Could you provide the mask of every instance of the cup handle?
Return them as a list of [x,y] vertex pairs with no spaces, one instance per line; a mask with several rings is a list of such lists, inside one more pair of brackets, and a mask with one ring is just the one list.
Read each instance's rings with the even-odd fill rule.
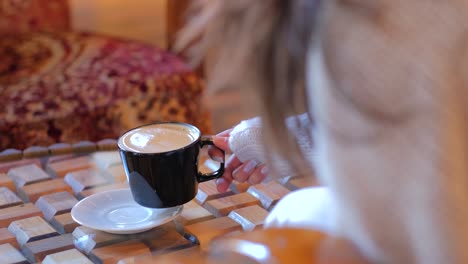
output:
[[224,174],[224,168],[225,154],[223,150],[217,147],[214,143],[211,136],[202,136],[201,140],[200,141],[200,148],[205,147],[203,146],[209,145],[213,146],[218,149],[223,153],[223,162],[220,163],[220,165],[219,169],[213,172],[209,173],[204,173],[198,172],[197,177],[197,181],[199,182],[203,182],[219,178]]

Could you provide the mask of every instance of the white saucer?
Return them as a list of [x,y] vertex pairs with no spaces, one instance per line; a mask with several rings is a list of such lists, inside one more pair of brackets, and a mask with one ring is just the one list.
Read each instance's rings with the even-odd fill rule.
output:
[[130,189],[118,189],[95,194],[85,198],[77,203],[71,210],[71,215],[74,221],[81,225],[94,229],[116,234],[127,234],[143,232],[150,229],[168,222],[175,218],[182,210],[183,206],[171,207],[173,208],[156,209],[143,207],[135,202],[132,196]]

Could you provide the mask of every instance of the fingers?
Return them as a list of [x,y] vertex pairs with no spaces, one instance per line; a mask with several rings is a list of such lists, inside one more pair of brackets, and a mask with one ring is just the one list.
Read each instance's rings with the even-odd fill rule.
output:
[[217,179],[216,183],[218,191],[220,192],[224,192],[228,189],[230,185],[233,180],[232,172],[243,163],[233,154],[226,162],[225,165],[225,169],[222,178]]
[[221,150],[212,146],[209,146],[208,149],[208,154],[210,157],[212,159],[218,162],[223,162],[223,158],[224,156]]
[[247,181],[251,184],[257,184],[261,182],[265,179],[268,174],[268,168],[264,165],[257,166],[257,162],[251,160],[251,161],[245,163],[240,166],[235,170],[233,171],[232,176],[233,179],[239,182],[243,182]]
[[221,132],[215,135],[215,136],[222,137],[229,137],[230,134],[232,130],[232,128],[230,129],[228,129]]
[[220,193],[226,192],[230,185],[232,181],[232,180],[230,181],[223,176],[222,178],[218,178],[216,181],[217,189]]
[[256,168],[258,164],[256,161],[252,160],[249,161],[243,164],[234,170],[232,174],[233,174],[233,179],[237,180],[239,182],[245,182],[252,174]]
[[268,172],[268,168],[266,165],[262,165],[262,166],[257,167],[251,175],[248,180],[249,183],[253,185],[253,184],[257,184],[263,181],[268,175],[269,171]]
[[223,137],[225,136],[221,136],[215,135],[217,136],[213,136],[212,138],[215,145],[220,148],[227,152],[231,152],[231,150],[229,144],[229,136]]
[[227,129],[229,130],[226,130],[217,134],[218,135],[213,136],[213,140],[215,145],[220,148],[227,152],[231,152],[229,145],[229,139],[232,129]]
[[259,167],[257,162],[252,160],[245,163],[243,163],[233,154],[226,163],[224,175],[216,181],[218,192],[225,192],[229,187],[233,180],[235,180],[239,182],[243,182],[247,181],[251,184],[257,184],[263,181],[267,176],[269,172],[267,165],[260,165]]
[[[259,163],[253,160],[243,163],[233,154],[225,164],[225,170],[223,176],[216,181],[217,188],[219,192],[225,192],[229,187],[233,180],[240,182],[248,181],[251,184],[257,184],[264,180],[268,174],[268,168],[264,165],[259,165]],[[213,147],[209,147],[208,150],[210,157],[217,161],[221,162],[223,155],[219,148],[230,154],[232,152],[229,145],[229,137],[232,129],[228,129],[214,136],[213,137],[213,142],[218,148]]]
[[216,147],[210,146],[208,148],[208,153],[211,158],[216,161],[221,162],[223,161],[223,153],[218,149],[222,149],[224,152],[231,153],[231,151],[229,145],[229,136],[232,129],[228,129],[212,137],[214,143]]

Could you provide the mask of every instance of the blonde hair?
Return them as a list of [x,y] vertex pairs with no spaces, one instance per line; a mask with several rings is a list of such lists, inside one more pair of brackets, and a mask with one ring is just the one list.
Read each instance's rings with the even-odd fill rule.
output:
[[[190,46],[188,52],[195,61],[199,61],[208,54],[212,63],[207,72],[207,82],[209,89],[220,89],[228,87],[240,88],[247,102],[257,105],[263,120],[266,147],[282,156],[300,173],[310,173],[308,164],[301,155],[294,136],[287,129],[284,122],[287,117],[308,111],[307,93],[305,88],[306,56],[314,28],[317,23],[317,16],[320,0],[237,0],[233,1],[219,0],[199,0],[194,2],[188,25],[182,31],[176,45],[179,49]],[[302,127],[297,121],[298,129],[305,130],[310,136],[310,126]]]

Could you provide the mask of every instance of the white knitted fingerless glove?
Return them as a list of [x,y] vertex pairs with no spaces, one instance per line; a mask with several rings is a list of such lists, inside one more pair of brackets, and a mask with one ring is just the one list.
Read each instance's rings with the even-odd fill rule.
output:
[[[257,163],[262,164],[266,163],[267,156],[263,147],[262,132],[262,123],[260,117],[245,120],[234,127],[230,134],[229,143],[232,152],[237,156],[240,161],[245,162],[251,160],[255,160]],[[302,152],[306,156],[307,160],[312,161],[312,147],[308,136],[299,132],[296,121],[297,117],[301,126],[312,126],[306,114],[303,114],[298,116],[289,118],[285,121],[288,128],[295,136]],[[295,173],[287,162],[278,158],[278,155],[273,154],[272,157],[275,167],[280,177],[284,177],[294,175]],[[269,175],[266,181],[271,180]]]

